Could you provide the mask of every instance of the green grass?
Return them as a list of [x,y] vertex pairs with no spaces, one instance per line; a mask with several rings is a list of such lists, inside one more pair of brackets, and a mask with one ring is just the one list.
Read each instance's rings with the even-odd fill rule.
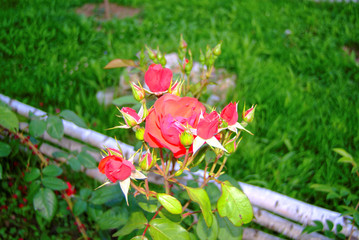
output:
[[[258,104],[255,121],[249,128],[256,136],[246,135],[237,152],[229,161],[228,172],[237,179],[259,185],[314,204],[338,210],[344,199],[326,200],[326,194],[314,191],[309,186],[314,183],[348,187],[354,195],[359,193],[359,182],[348,166],[337,163],[338,155],[331,150],[335,147],[346,148],[355,158],[359,160],[359,72],[353,56],[349,56],[342,50],[342,46],[359,44],[359,5],[319,3],[308,1],[218,1],[201,0],[194,3],[188,0],[174,1],[110,1],[141,8],[142,12],[133,18],[103,22],[76,15],[73,9],[84,4],[86,0],[58,1],[47,1],[39,0],[14,2],[9,0],[0,11],[0,62],[2,66],[0,92],[36,107],[42,102],[44,110],[54,114],[56,108],[73,110],[83,117],[91,128],[126,141],[126,132],[103,130],[117,124],[115,107],[105,108],[97,104],[95,96],[97,90],[117,85],[121,70],[102,70],[106,63],[115,58],[134,58],[136,53],[146,44],[153,47],[160,46],[163,51],[171,52],[176,50],[181,32],[198,60],[198,48],[204,49],[207,44],[214,46],[219,40],[223,40],[223,50],[217,65],[225,68],[237,75],[237,86],[227,99],[249,104]],[[290,35],[284,34],[287,29],[291,31]]]

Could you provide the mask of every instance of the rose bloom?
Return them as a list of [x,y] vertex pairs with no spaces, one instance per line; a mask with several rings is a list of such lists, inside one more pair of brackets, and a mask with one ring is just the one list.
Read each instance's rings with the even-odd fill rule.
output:
[[119,156],[115,155],[109,155],[101,160],[98,167],[99,171],[107,176],[108,179],[114,183],[118,180],[121,181],[126,179],[131,176],[132,171],[136,170],[133,164]]
[[206,111],[204,105],[194,98],[188,97],[180,97],[170,94],[165,94],[156,101],[153,108],[150,111],[146,119],[144,139],[152,148],[166,148],[172,151],[177,159],[186,153],[186,148],[180,143],[180,136],[187,125],[191,126],[193,128],[197,128],[200,115]]
[[152,64],[146,72],[144,78],[145,78],[145,82],[152,93],[159,93],[167,91],[169,89],[173,75],[171,70],[167,68],[163,68],[161,64]]
[[220,117],[228,123],[228,125],[234,125],[238,120],[237,104],[235,103],[229,103],[222,111]]

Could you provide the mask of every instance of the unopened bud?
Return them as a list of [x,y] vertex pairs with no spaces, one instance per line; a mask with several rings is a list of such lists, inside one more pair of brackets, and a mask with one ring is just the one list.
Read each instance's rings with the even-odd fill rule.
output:
[[181,33],[180,40],[179,48],[182,49],[186,49],[187,48],[187,44],[185,40],[184,41],[183,36]]
[[135,83],[131,82],[131,86],[133,95],[136,100],[139,101],[143,100],[145,96],[145,91],[142,87],[140,83],[139,85],[141,86],[136,85]]
[[181,144],[187,148],[188,148],[192,145],[194,138],[192,134],[193,133],[187,132],[189,131],[185,131],[183,132],[182,132],[180,136],[180,140]]
[[170,87],[170,91],[168,91],[172,94],[177,96],[181,96],[183,82],[185,81],[177,81]]
[[135,133],[136,137],[136,139],[140,140],[141,141],[145,140],[144,139],[144,136],[145,130],[142,126],[141,128],[138,128]]
[[156,58],[157,58],[155,53],[147,46],[146,47],[148,54],[149,58],[154,61]]
[[253,107],[253,105],[251,108],[245,111],[245,106],[242,113],[242,117],[245,122],[249,123],[253,121],[254,117],[255,110],[256,106]]
[[201,49],[200,51],[200,55],[199,60],[200,64],[204,65],[205,63],[205,57]]
[[228,154],[231,154],[235,152],[237,148],[237,145],[235,139],[232,139],[228,141],[224,146],[224,147],[227,151]]
[[152,155],[149,150],[142,156],[142,157],[139,163],[139,167],[140,166],[142,170],[147,171],[151,169],[154,165],[156,161],[152,157]]
[[133,127],[137,125],[138,125],[141,120],[140,116],[138,115],[134,109],[127,107],[123,107],[120,111],[122,114],[127,126],[129,127]]
[[213,53],[215,56],[219,56],[221,54],[221,50],[222,42],[221,40],[213,49]]

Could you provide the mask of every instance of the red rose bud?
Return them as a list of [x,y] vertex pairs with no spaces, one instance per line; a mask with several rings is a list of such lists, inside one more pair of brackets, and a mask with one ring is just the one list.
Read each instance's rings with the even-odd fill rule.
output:
[[131,81],[131,86],[133,95],[136,100],[139,101],[143,100],[145,96],[145,92],[140,83],[139,82],[139,86],[132,82]]
[[192,69],[193,65],[193,59],[191,51],[189,49],[189,54],[190,58],[188,62],[185,66],[185,71],[187,75],[189,75]]
[[221,54],[221,50],[222,42],[221,40],[213,49],[213,53],[215,56],[219,56]]
[[180,136],[180,140],[181,144],[187,148],[188,148],[192,145],[194,138],[192,134],[193,133],[187,132],[189,131],[185,131],[183,132],[182,132]]
[[187,48],[187,44],[185,40],[184,41],[183,36],[181,33],[180,40],[179,48],[182,49],[186,49]]
[[237,145],[235,139],[231,139],[231,140],[227,142],[224,146],[225,149],[227,150],[228,154],[231,154],[235,152],[237,148]]
[[139,167],[140,166],[142,170],[147,171],[148,171],[153,167],[156,162],[152,157],[152,155],[149,150],[142,156],[142,157],[139,163]]
[[136,171],[134,166],[131,162],[126,160],[121,157],[113,155],[103,158],[100,162],[98,168],[101,173],[105,174],[108,179],[114,183],[118,180],[121,181],[126,179],[130,176],[132,171]]
[[127,126],[132,127],[133,127],[139,124],[141,119],[139,115],[138,115],[134,109],[127,107],[123,107],[120,111],[122,114]]
[[212,138],[213,136],[217,134],[218,130],[219,122],[219,116],[217,112],[215,111],[213,111],[204,118],[199,121],[197,128],[197,135],[203,139],[207,140],[208,139]]
[[136,139],[140,140],[141,142],[142,140],[143,142],[144,138],[145,129],[141,127],[142,128],[138,128],[135,133],[136,137]]
[[66,194],[66,195],[71,196],[75,194],[76,192],[75,187],[70,184],[72,183],[68,182],[67,183],[68,188],[65,190]]
[[238,120],[237,104],[235,103],[229,103],[222,111],[220,115],[223,120],[229,124],[227,125],[234,125]]
[[177,96],[180,96],[182,91],[182,86],[184,81],[177,81],[171,86],[170,91],[170,93]]
[[147,50],[149,58],[154,61],[156,58],[157,60],[156,54],[147,46],[145,46]]
[[144,79],[145,77],[145,82],[147,85],[150,91],[154,93],[159,93],[167,91],[169,89],[172,79],[172,75],[173,75],[171,70],[167,68],[163,68],[160,64],[151,64],[149,68],[145,74]]
[[254,118],[254,115],[256,106],[253,107],[253,105],[251,108],[246,111],[245,112],[245,107],[244,107],[242,115],[243,120],[248,123],[252,122]]

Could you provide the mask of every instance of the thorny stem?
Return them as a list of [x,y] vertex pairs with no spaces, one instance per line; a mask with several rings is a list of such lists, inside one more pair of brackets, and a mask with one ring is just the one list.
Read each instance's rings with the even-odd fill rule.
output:
[[74,217],[79,230],[85,240],[89,239],[89,237],[88,237],[84,226],[81,221],[78,217],[74,215],[73,210],[73,206],[72,202],[70,198],[66,193],[65,191],[62,191],[64,198],[67,203],[70,210],[73,216]]
[[[138,186],[131,181],[131,186],[136,190],[142,194],[146,195],[146,190],[141,187]],[[148,192],[149,196],[151,196],[156,197],[157,193],[152,191],[150,191]]]
[[149,198],[149,191],[148,178],[146,178],[145,181],[145,185],[146,197],[148,201]]
[[[150,222],[154,219],[155,219],[158,214],[163,208],[163,206],[160,206],[158,210],[157,210],[155,214],[150,221]],[[150,225],[148,222],[146,225],[146,227],[142,235],[143,236],[145,236],[145,234],[148,229]]]
[[169,194],[170,192],[169,186],[167,178],[167,174],[165,166],[163,154],[162,149],[160,149],[161,163],[162,167],[162,171],[163,175],[162,175],[164,179],[164,182],[166,194]]

